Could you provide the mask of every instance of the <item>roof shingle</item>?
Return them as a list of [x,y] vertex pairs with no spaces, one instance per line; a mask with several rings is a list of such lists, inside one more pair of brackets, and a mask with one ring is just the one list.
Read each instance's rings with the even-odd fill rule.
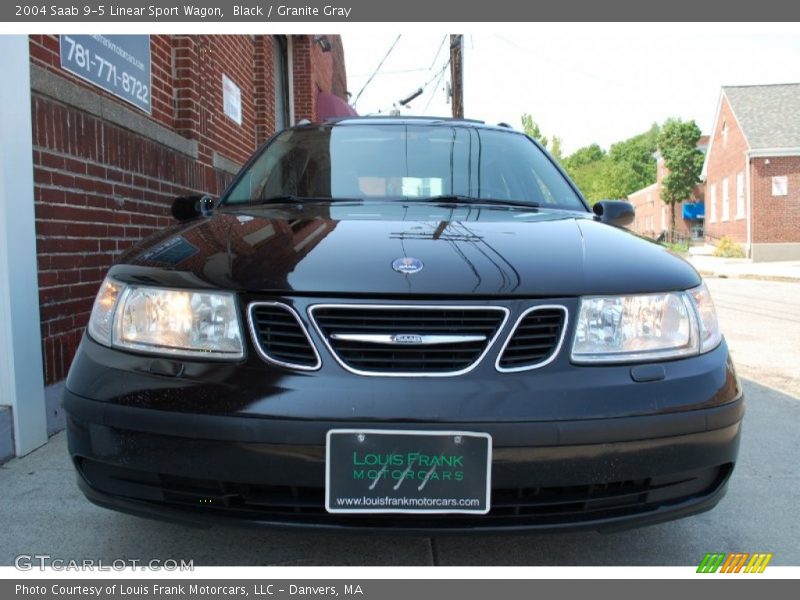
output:
[[728,100],[749,144],[752,149],[779,148],[800,148],[800,83],[792,84],[757,85],[749,86],[724,86],[723,91]]

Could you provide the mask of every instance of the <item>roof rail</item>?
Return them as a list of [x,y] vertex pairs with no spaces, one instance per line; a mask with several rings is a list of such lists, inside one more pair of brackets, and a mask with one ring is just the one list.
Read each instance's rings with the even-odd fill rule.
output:
[[405,120],[411,121],[415,120],[424,121],[455,121],[482,124],[487,124],[483,120],[464,118],[458,118],[438,116],[410,115],[369,114],[365,115],[326,118],[325,121],[335,122],[335,120],[398,120],[402,121]]

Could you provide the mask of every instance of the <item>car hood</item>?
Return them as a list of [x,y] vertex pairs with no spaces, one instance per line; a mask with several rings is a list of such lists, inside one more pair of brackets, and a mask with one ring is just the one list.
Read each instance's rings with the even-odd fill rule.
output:
[[[336,202],[228,209],[158,232],[122,255],[113,273],[122,280],[185,287],[210,287],[281,294],[346,295],[502,296],[547,297],[646,292],[686,289],[700,284],[700,277],[690,265],[662,247],[629,232],[597,222],[587,213],[521,208],[403,203],[346,203]],[[416,259],[423,268],[412,275],[393,270],[393,261],[405,257]]]

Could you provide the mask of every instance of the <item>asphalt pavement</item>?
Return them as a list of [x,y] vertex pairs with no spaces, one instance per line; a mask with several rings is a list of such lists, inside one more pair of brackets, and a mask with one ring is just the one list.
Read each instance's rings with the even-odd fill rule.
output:
[[101,559],[107,563],[117,558],[193,560],[195,565],[674,565],[697,565],[706,552],[773,552],[772,565],[800,565],[800,524],[795,503],[800,496],[797,433],[800,428],[800,375],[795,358],[800,346],[800,283],[722,279],[708,280],[717,304],[721,323],[734,355],[748,400],[740,457],[726,496],[714,510],[681,520],[614,534],[585,533],[499,536],[394,537],[308,533],[231,527],[196,529],[129,516],[98,508],[86,501],[76,487],[74,471],[68,460],[64,433],[54,436],[46,446],[21,459],[13,460],[0,467],[0,563],[9,566],[19,554],[45,554],[66,560]]

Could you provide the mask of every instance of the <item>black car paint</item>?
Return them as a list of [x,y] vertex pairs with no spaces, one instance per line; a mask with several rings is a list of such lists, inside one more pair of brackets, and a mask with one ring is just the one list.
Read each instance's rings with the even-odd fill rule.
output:
[[[124,254],[110,273],[122,282],[149,282],[169,287],[216,288],[283,294],[407,297],[414,296],[462,298],[517,297],[531,298],[655,292],[683,290],[700,285],[701,279],[693,267],[661,246],[594,220],[589,213],[507,207],[456,205],[416,205],[408,202],[317,202],[305,204],[227,208],[163,231]],[[203,242],[197,253],[177,264],[160,262],[152,258],[153,246],[195,238]],[[391,270],[392,261],[405,255],[420,259],[426,267],[409,277]],[[312,230],[313,242],[295,249],[294,231]],[[253,230],[270,232],[255,246],[248,246],[245,237]]]
[[[237,291],[242,331],[246,333],[245,308],[252,301],[273,298],[296,308],[322,356],[322,367],[313,374],[270,366],[258,357],[249,334],[244,333],[245,357],[238,362],[178,359],[107,348],[85,336],[70,372],[65,393],[70,449],[76,461],[91,460],[177,475],[304,486],[322,486],[325,431],[369,422],[370,427],[436,429],[455,423],[494,435],[495,485],[567,485],[648,477],[648,473],[720,468],[721,478],[709,493],[645,513],[550,523],[490,524],[485,531],[513,529],[612,528],[657,522],[711,508],[722,496],[737,453],[743,407],[742,392],[725,342],[706,354],[656,363],[664,372],[641,365],[576,366],[569,361],[575,320],[569,322],[561,351],[544,369],[499,374],[493,366],[500,346],[519,313],[535,304],[558,303],[577,315],[579,296],[688,290],[702,283],[692,266],[660,246],[598,221],[590,212],[450,203],[426,204],[399,201],[317,202],[217,207],[215,211],[159,232],[126,252],[109,273],[121,282],[185,289],[221,289]],[[332,358],[307,318],[310,305],[348,300],[371,303],[502,304],[511,314],[494,347],[473,371],[458,377],[411,378],[359,377],[344,371]],[[81,474],[82,489],[93,502],[138,514],[203,522],[225,513],[187,511],[150,499],[95,489]],[[228,521],[316,527],[385,527],[386,521],[356,518],[277,519],[246,513]],[[406,530],[482,528],[479,516],[466,521],[407,521]],[[420,259],[426,267],[421,272],[406,276],[391,269],[392,261],[405,255]]]
[[[353,377],[325,355],[321,370],[313,374],[267,367],[251,348],[244,363],[178,360],[113,350],[85,338],[71,369],[66,388],[83,397],[123,405],[196,414],[332,420],[361,420],[380,419],[413,422],[483,422],[490,415],[492,421],[503,422],[621,418],[711,408],[730,401],[741,394],[724,342],[717,351],[695,357],[663,362],[665,377],[662,381],[638,383],[631,376],[632,365],[581,366],[578,378],[565,350],[548,367],[534,372],[498,374],[493,366],[497,347],[471,372],[460,377],[405,378],[401,384],[391,378]],[[332,401],[330,388],[342,389],[343,399]],[[311,337],[320,345],[316,332]]]

